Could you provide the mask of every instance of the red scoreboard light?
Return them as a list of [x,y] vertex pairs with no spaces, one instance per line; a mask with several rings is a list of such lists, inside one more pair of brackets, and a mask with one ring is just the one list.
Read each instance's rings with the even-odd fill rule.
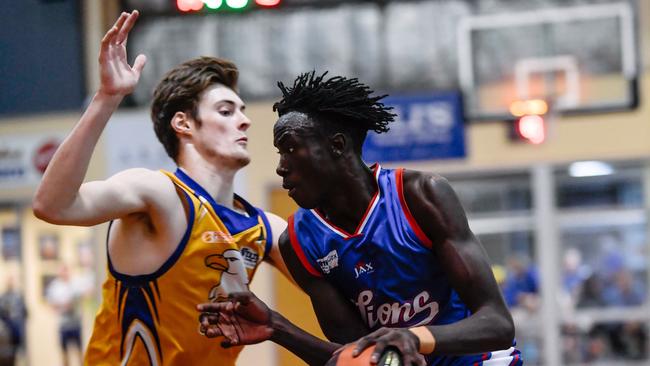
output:
[[266,8],[274,7],[278,6],[281,2],[281,0],[255,0],[255,2],[258,6],[263,7],[268,7]]
[[201,0],[177,0],[176,2],[178,10],[182,12],[187,12],[198,11],[202,9],[204,5],[203,1]]
[[[183,13],[200,12],[198,11],[207,10],[208,12],[221,11],[240,11],[249,9],[249,0],[176,0],[176,6],[179,11]],[[282,0],[255,0],[255,7],[262,8],[273,8],[279,6]]]
[[533,144],[541,144],[546,140],[547,134],[547,128],[544,116],[548,111],[548,105],[545,100],[538,99],[533,100],[516,101],[511,104],[510,108],[510,112],[515,118],[513,127],[516,134],[519,139]]
[[528,141],[533,144],[540,144],[544,142],[546,138],[546,128],[544,118],[538,115],[526,115],[521,117],[515,121],[515,129],[518,135],[522,138]]

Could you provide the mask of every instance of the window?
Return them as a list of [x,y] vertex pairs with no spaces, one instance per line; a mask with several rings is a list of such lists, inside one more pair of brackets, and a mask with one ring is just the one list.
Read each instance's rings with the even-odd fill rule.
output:
[[[500,285],[517,326],[517,344],[524,354],[527,365],[570,365],[589,364],[646,365],[648,361],[648,333],[650,322],[649,278],[648,263],[650,255],[647,214],[650,203],[645,200],[650,182],[650,169],[641,162],[595,162],[602,170],[576,169],[580,164],[566,164],[549,167],[536,166],[526,171],[503,173],[468,173],[447,176],[467,213],[470,226],[485,248],[493,265],[495,277]],[[551,201],[551,213],[546,212]]]

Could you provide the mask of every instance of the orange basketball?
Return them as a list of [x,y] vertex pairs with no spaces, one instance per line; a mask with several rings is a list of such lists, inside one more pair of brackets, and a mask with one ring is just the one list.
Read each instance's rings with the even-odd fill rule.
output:
[[[356,344],[349,344],[338,355],[335,359],[335,364],[333,359],[326,365],[337,366],[370,366],[370,358],[375,349],[374,345],[365,349],[360,355],[354,358],[352,356],[352,352]],[[401,356],[398,351],[392,348],[387,348],[383,353],[376,366],[402,366]]]

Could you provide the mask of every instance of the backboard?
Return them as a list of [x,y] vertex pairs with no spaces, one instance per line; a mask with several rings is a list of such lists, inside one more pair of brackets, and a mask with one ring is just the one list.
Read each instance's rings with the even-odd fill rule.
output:
[[472,16],[463,18],[457,27],[458,37],[459,81],[464,94],[466,115],[471,119],[501,119],[509,116],[509,106],[517,100],[540,99],[548,101],[555,111],[581,113],[634,108],[637,103],[637,79],[639,74],[634,7],[632,2],[624,1],[618,3],[539,9],[533,11]]

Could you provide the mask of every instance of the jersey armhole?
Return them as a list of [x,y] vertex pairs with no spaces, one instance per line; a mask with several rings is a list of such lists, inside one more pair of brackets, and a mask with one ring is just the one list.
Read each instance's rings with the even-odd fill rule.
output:
[[264,211],[258,208],[256,208],[261,218],[264,225],[264,230],[266,234],[266,238],[265,239],[266,241],[264,251],[263,260],[267,260],[273,241],[273,235],[271,227],[267,217]]
[[294,251],[298,257],[304,268],[312,275],[316,277],[322,277],[321,273],[313,267],[307,258],[299,242],[297,235],[295,231],[294,220],[294,215],[291,215],[288,219],[288,228],[289,238]]
[[[108,243],[110,232],[110,228],[113,222],[109,225],[109,232],[107,235],[107,264],[109,272],[114,278],[127,284],[136,285],[155,280],[167,272],[178,260],[189,242],[194,224],[195,214],[195,207],[189,193],[182,189],[176,191],[179,195],[180,200],[184,199],[187,203],[187,211],[186,213],[188,222],[187,227],[178,245],[172,253],[157,270],[150,274],[134,275],[127,275],[117,271],[113,266],[108,249]],[[183,196],[180,195],[182,191]]]
[[403,174],[404,168],[395,170],[396,180],[396,187],[402,209],[403,212],[407,220],[413,231],[423,246],[429,249],[432,249],[432,242],[423,231],[415,219],[410,210],[408,206],[404,195],[403,184]]

